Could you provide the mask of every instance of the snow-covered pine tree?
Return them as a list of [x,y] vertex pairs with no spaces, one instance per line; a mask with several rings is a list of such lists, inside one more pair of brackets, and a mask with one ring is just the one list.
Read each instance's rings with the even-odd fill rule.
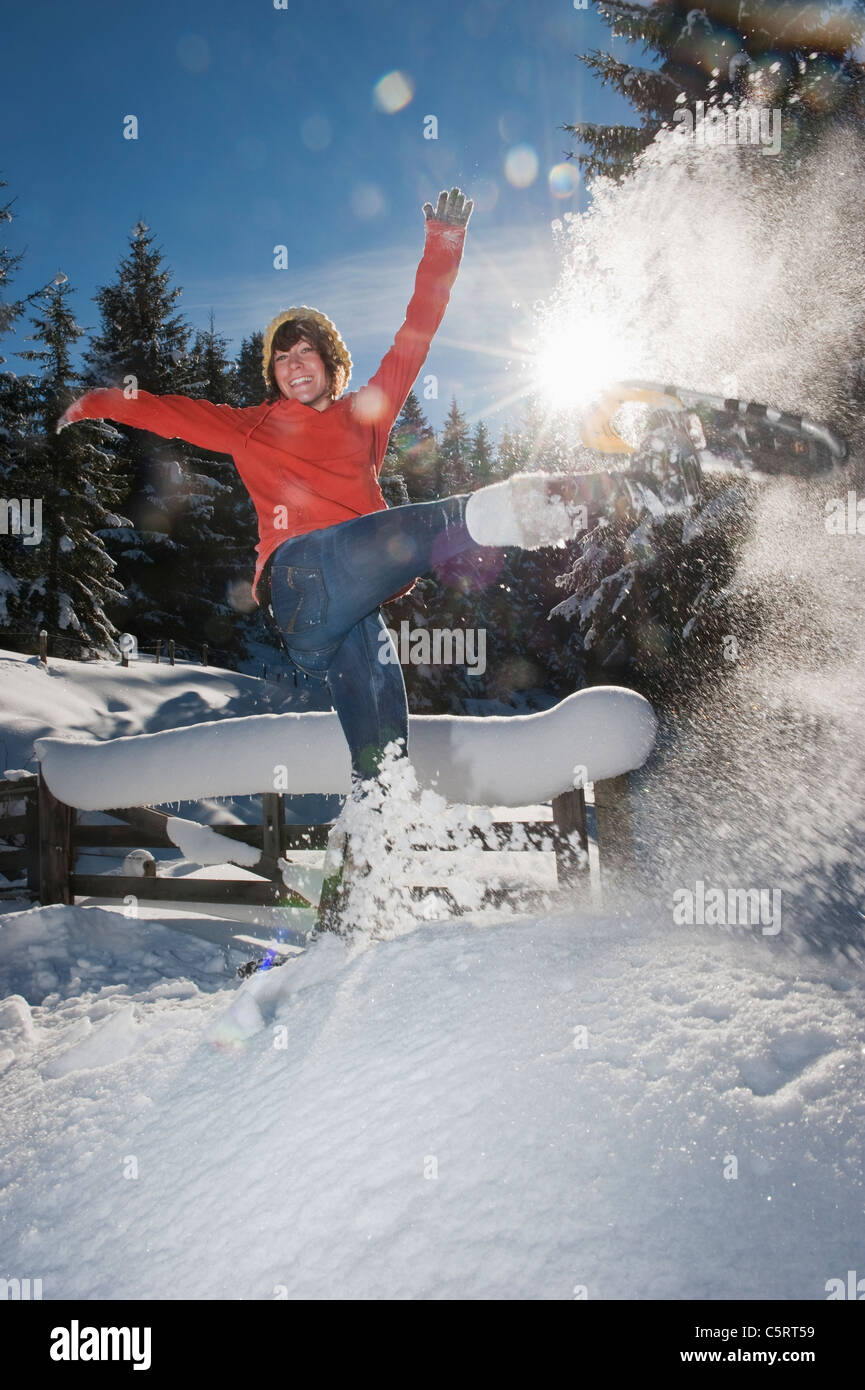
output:
[[575,675],[584,670],[588,683],[623,683],[639,690],[660,707],[679,707],[724,673],[726,635],[734,631],[742,644],[759,624],[758,597],[739,593],[734,583],[737,555],[751,528],[753,511],[747,502],[754,487],[744,477],[740,481],[705,478],[702,503],[689,514],[671,513],[658,519],[629,509],[607,517],[607,524],[592,533],[563,582],[571,596],[559,605],[557,615],[569,619],[582,641],[570,645],[570,664]]
[[622,179],[635,156],[646,147],[683,102],[692,108],[696,100],[723,104],[745,100],[784,112],[782,150],[800,147],[802,139],[812,137],[827,120],[860,122],[865,111],[865,67],[860,58],[865,30],[865,0],[830,0],[826,5],[805,7],[795,0],[777,0],[771,6],[748,1],[732,6],[725,0],[707,0],[697,9],[686,0],[656,0],[650,7],[632,0],[598,0],[595,9],[616,37],[623,37],[655,57],[656,66],[645,68],[598,50],[578,56],[588,69],[632,103],[641,120],[639,126],[579,123],[562,127],[589,148],[575,157],[589,181],[600,173]]
[[379,477],[379,483],[384,497],[389,507],[397,507],[407,504],[410,500],[403,470],[403,461],[398,450],[391,439],[388,443]]
[[14,495],[37,499],[41,510],[41,538],[38,544],[20,547],[20,584],[9,610],[10,628],[33,633],[47,629],[55,656],[82,659],[93,656],[117,655],[116,630],[105,609],[122,594],[100,532],[125,521],[115,513],[129,486],[110,453],[101,446],[98,424],[56,435],[55,423],[66,407],[81,391],[72,367],[71,352],[84,330],[78,326],[68,301],[72,289],[62,273],[41,296],[42,312],[30,317],[35,331],[27,337],[36,347],[18,350],[20,357],[41,365],[38,380],[31,390],[30,427],[22,452],[19,487]]
[[[251,590],[257,527],[254,507],[229,455],[220,455],[188,447],[174,459],[163,497],[172,520],[172,539],[179,548],[177,566],[188,588],[178,622],[191,636],[185,640],[194,650],[205,642],[216,661],[231,664],[247,656],[247,634],[252,620],[257,641],[260,637]],[[239,393],[234,362],[229,359],[226,339],[216,331],[211,311],[208,330],[197,330],[187,364],[191,381],[184,394],[218,404],[236,404]]]
[[[173,522],[169,506],[172,477],[177,478],[179,460],[185,457],[185,445],[125,426],[113,427],[113,456],[127,468],[133,485],[125,506],[131,520],[130,526],[105,529],[104,540],[117,565],[117,577],[124,590],[123,598],[108,612],[117,625],[135,634],[142,648],[172,636],[180,644],[202,641],[195,628],[187,628],[182,615],[188,583],[178,544],[172,536]],[[186,392],[192,380],[187,355],[190,330],[175,309],[182,289],[170,286],[171,272],[162,266],[162,253],[155,247],[147,225],[140,221],[132,231],[128,255],[120,262],[115,282],[101,288],[95,296],[103,322],[84,355],[84,384],[90,388],[111,386],[160,394]]]
[[[596,50],[580,60],[628,100],[640,116],[640,126],[577,125],[564,127],[585,146],[577,159],[590,181],[596,174],[625,179],[633,159],[686,106],[693,114],[696,101],[734,109],[742,104],[782,111],[780,155],[766,161],[748,147],[739,151],[770,196],[773,185],[787,198],[810,149],[845,125],[860,126],[865,107],[865,68],[859,58],[865,27],[865,0],[809,8],[793,3],[729,5],[713,0],[698,8],[668,0],[646,6],[626,0],[598,0],[597,9],[613,33],[655,56],[655,66],[646,69]],[[585,669],[588,681],[623,679],[659,701],[680,701],[723,673],[724,632],[752,633],[761,619],[752,601],[733,623],[731,615],[736,599],[729,589],[741,540],[749,531],[752,487],[744,481],[736,489],[707,478],[700,506],[655,520],[635,512],[610,514],[561,581],[572,596],[558,610],[573,621],[586,646],[585,655],[572,645],[574,677]],[[865,378],[854,361],[842,429],[862,414]]]

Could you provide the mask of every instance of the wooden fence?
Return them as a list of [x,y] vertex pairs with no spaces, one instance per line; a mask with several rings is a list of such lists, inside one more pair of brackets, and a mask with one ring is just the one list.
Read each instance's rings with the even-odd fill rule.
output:
[[[35,775],[15,781],[0,781],[0,873],[10,881],[25,874],[27,893],[43,905],[74,902],[76,898],[92,896],[205,904],[311,906],[302,895],[285,887],[276,861],[299,849],[324,849],[331,826],[286,824],[283,793],[263,793],[261,824],[208,827],[228,840],[258,847],[261,856],[251,870],[261,878],[207,880],[199,878],[77,873],[77,855],[95,848],[116,849],[119,854],[133,849],[178,848],[167,832],[168,814],[145,808],[120,808],[106,812],[121,823],[107,826],[80,824],[76,810],[55,799],[43,778]],[[579,789],[553,798],[551,821],[498,821],[487,832],[475,827],[471,833],[480,848],[492,851],[554,850],[559,889],[588,884],[588,837],[585,793]],[[602,871],[628,871],[633,863],[628,779],[625,775],[594,784],[596,835]],[[445,885],[411,885],[413,897],[435,894],[449,900],[455,912],[460,909]],[[485,901],[500,902],[513,896],[514,889],[488,888]],[[522,891],[517,895],[521,904],[531,900],[533,894]]]

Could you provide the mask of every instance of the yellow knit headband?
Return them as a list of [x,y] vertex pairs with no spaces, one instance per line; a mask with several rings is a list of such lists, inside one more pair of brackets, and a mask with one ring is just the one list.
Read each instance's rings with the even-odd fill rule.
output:
[[351,374],[352,360],[346,345],[332,321],[321,312],[308,306],[297,306],[281,312],[272,320],[265,331],[263,342],[262,363],[262,374],[269,390],[273,388],[273,380],[271,374],[271,360],[273,340],[278,328],[283,324],[293,319],[300,318],[310,319],[325,331],[330,339],[334,356],[343,369],[344,380],[336,393],[345,389]]

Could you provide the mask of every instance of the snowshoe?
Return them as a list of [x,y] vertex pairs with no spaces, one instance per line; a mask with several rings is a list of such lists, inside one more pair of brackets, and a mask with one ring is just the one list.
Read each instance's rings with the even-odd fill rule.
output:
[[[847,443],[826,424],[751,401],[723,397],[655,383],[632,381],[615,384],[585,417],[580,431],[583,444],[602,453],[637,455],[635,466],[647,455],[657,457],[659,428],[680,451],[686,472],[691,465],[685,463],[685,436],[690,439],[690,451],[700,472],[744,472],[759,475],[806,476],[826,472],[847,459]],[[648,432],[639,446],[630,445],[613,429],[612,420],[619,408],[628,401],[654,405],[657,411],[650,419]]]

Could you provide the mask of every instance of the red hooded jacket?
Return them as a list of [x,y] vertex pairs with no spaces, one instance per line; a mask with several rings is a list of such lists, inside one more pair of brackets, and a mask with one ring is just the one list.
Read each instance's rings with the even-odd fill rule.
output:
[[198,447],[231,456],[256,508],[259,532],[253,594],[267,558],[287,539],[386,508],[378,480],[390,432],[427,355],[432,338],[442,320],[462,257],[466,229],[429,218],[426,223],[426,242],[405,320],[374,376],[363,389],[344,395],[324,412],[285,397],[255,407],[237,408],[178,395],[156,395],[142,391],[130,400],[119,387],[90,391],[72,405],[63,418],[63,424],[87,418],[106,418],[165,437],[182,439]]

